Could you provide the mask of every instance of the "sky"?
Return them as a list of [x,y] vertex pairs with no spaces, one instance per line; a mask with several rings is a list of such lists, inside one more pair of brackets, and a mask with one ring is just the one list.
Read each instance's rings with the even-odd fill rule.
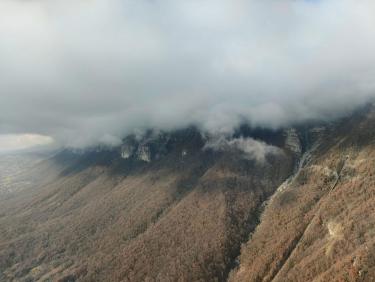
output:
[[276,128],[315,119],[326,120],[346,114],[375,97],[375,2],[371,0],[179,0],[0,0],[0,136],[0,147],[9,146],[11,135],[15,141],[26,134],[35,136],[34,143],[39,144],[47,136],[63,146],[84,147],[100,144],[117,145],[125,135],[151,128],[166,130],[195,125],[205,131],[228,134],[240,123],[247,122],[251,125]]

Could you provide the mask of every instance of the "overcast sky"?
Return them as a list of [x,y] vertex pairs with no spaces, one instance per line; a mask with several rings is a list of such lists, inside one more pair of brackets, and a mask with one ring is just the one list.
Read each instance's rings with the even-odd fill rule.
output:
[[38,134],[50,136],[63,145],[86,146],[102,142],[115,144],[126,134],[147,128],[170,129],[195,124],[206,130],[217,132],[229,132],[242,121],[261,126],[277,127],[316,118],[327,119],[346,113],[375,96],[375,0],[136,0],[31,0],[27,1],[0,0],[0,134]]

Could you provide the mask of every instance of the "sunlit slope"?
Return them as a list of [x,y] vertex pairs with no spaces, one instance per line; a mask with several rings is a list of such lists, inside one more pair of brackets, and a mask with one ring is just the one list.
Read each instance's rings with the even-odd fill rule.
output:
[[373,281],[375,277],[375,137],[375,111],[371,108],[368,112],[346,119],[327,135],[311,153],[311,159],[295,176],[291,181],[282,187],[281,191],[277,192],[269,203],[255,232],[248,242],[242,249],[239,267],[231,275],[231,281]]

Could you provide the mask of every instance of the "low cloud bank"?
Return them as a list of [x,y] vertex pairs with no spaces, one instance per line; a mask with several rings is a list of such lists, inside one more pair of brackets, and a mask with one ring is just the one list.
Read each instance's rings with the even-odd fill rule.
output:
[[65,0],[1,0],[0,8],[0,134],[9,134],[31,132],[52,137],[63,145],[83,147],[100,143],[117,144],[124,135],[149,128],[166,130],[193,125],[214,133],[228,133],[241,122],[273,128],[313,119],[330,119],[345,114],[375,97],[375,4],[374,0],[261,0],[210,0],[204,1],[160,0],[150,1],[106,0],[79,1]]

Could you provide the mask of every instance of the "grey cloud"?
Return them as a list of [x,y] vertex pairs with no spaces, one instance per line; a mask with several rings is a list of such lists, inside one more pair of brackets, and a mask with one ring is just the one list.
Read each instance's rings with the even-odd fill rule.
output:
[[109,0],[105,1],[39,0],[26,1],[2,0],[0,7],[0,133],[34,133],[52,136],[62,144],[79,147],[100,143],[117,144],[125,134],[150,128],[167,130],[194,124],[207,131],[228,133],[241,122],[274,128],[311,119],[329,119],[341,115],[374,98],[375,88],[375,3],[371,0],[320,0],[313,1],[293,0],[224,0],[189,1],[173,0]]

